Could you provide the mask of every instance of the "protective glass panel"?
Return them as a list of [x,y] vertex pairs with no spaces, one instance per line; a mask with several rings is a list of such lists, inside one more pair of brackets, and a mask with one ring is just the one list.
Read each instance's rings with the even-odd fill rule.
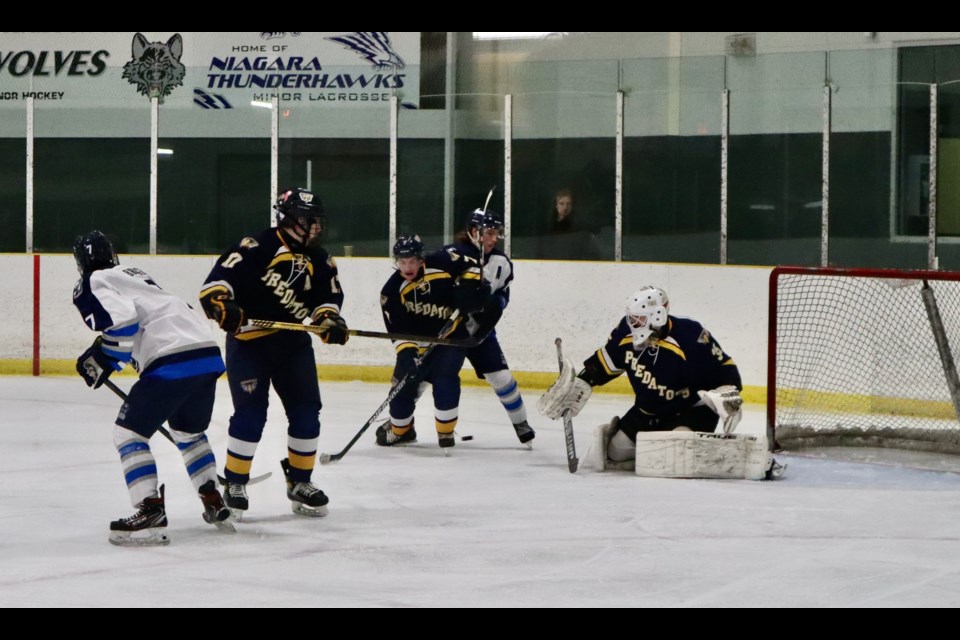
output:
[[720,137],[724,59],[716,57],[695,57],[680,59],[652,59],[624,61],[623,74],[624,91],[623,232],[623,260],[715,263],[719,262],[720,214]]
[[4,77],[3,85],[0,89],[0,227],[4,230],[0,237],[0,252],[23,252],[26,248],[26,144],[27,100],[22,96],[30,91],[28,79],[21,77]]
[[270,224],[270,159],[271,109],[255,106],[264,102],[252,100],[257,90],[241,91],[234,87],[223,88],[218,69],[188,67],[184,86],[165,99],[159,110],[158,143],[158,253],[218,254],[244,236],[254,234]]
[[[320,197],[326,208],[328,222],[322,245],[334,256],[343,256],[347,251],[356,256],[386,256],[388,252],[389,200],[389,181],[390,89],[377,86],[368,66],[346,66],[337,68],[338,81],[327,80],[328,87],[280,94],[279,190],[296,186],[310,189]],[[363,87],[360,78],[364,78],[368,85]]]
[[32,76],[32,91],[51,98],[35,101],[35,153],[34,176],[35,211],[34,242],[36,251],[70,252],[76,236],[97,228],[109,236],[119,253],[148,253],[149,246],[150,100],[124,77],[122,67],[105,67],[97,76],[92,74],[99,68],[97,51],[81,66],[91,74]]
[[570,260],[614,260],[616,133],[618,61],[595,61],[519,63],[511,66],[510,84],[513,95],[513,147],[512,152],[513,184],[511,224],[513,257]]
[[890,82],[890,73],[895,63],[893,50],[831,52],[829,58],[832,109],[830,147],[829,224],[829,262],[831,266],[858,267],[921,267],[926,254],[925,246],[916,241],[909,241],[893,232],[894,181],[891,172],[894,145],[892,132],[896,130],[896,112],[897,86]]
[[727,75],[730,94],[730,131],[728,165],[728,262],[732,264],[769,264],[819,265],[821,249],[823,88],[825,79],[825,58],[823,52],[794,54],[776,54],[728,58]]

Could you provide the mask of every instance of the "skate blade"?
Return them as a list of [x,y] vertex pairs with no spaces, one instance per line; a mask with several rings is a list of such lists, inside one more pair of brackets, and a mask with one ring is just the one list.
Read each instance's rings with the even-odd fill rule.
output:
[[226,533],[236,533],[236,529],[233,524],[232,519],[228,519],[228,520],[216,522],[213,523],[219,531]]
[[328,510],[327,506],[314,507],[310,507],[297,502],[291,502],[291,508],[292,512],[298,515],[309,517],[324,517],[328,515]]
[[776,480],[781,478],[784,474],[787,468],[787,464],[785,463],[782,464],[773,459],[772,467],[768,471],[766,475],[766,480]]
[[392,447],[404,447],[408,445],[416,444],[418,442],[416,438],[414,439],[400,442],[396,442],[392,444],[382,445],[377,446]]
[[229,514],[225,519],[219,521],[205,512],[203,516],[204,521],[215,526],[218,530],[229,533],[235,533],[236,530],[233,524],[235,519],[234,512],[228,509],[227,510]]
[[165,546],[169,544],[170,540],[164,532],[158,529],[146,529],[138,531],[111,531],[108,539],[110,543],[117,546],[132,547]]

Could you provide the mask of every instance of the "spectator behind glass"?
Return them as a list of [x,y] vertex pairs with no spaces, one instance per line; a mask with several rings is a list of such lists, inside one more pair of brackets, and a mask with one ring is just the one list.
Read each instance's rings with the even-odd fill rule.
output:
[[559,189],[554,198],[554,206],[551,213],[550,224],[548,228],[548,233],[553,234],[569,233],[576,230],[574,226],[573,213],[573,199],[572,192],[568,189]]
[[555,193],[550,217],[546,231],[540,238],[538,254],[540,258],[564,260],[596,260],[600,258],[601,253],[597,239],[593,233],[583,227],[580,220],[575,219],[573,209],[573,195],[571,189],[561,188]]

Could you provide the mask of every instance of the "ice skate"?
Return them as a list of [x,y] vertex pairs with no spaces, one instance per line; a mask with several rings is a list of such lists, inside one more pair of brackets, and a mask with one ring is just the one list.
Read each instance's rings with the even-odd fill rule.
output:
[[160,546],[169,544],[169,539],[166,534],[167,520],[165,513],[164,492],[164,487],[161,484],[159,497],[146,498],[138,506],[138,510],[134,515],[111,522],[109,543],[120,546]]
[[514,424],[513,426],[520,443],[525,444],[530,448],[532,448],[532,444],[528,444],[535,438],[535,432],[525,419],[524,421],[518,424]]
[[311,482],[298,482],[290,479],[290,468],[289,463],[286,459],[281,462],[287,481],[287,496],[291,501],[291,508],[294,513],[310,517],[322,517],[328,514],[327,505],[330,499],[318,487]]
[[199,489],[198,494],[204,506],[203,519],[208,523],[215,525],[218,529],[229,532],[236,532],[232,523],[234,517],[230,509],[226,506],[220,493],[216,488],[214,481],[210,480],[202,485]]

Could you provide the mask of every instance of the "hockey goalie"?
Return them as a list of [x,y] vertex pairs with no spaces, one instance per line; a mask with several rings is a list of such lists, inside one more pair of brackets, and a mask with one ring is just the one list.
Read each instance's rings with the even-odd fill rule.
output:
[[780,467],[771,457],[766,436],[734,433],[742,416],[741,377],[734,360],[725,353],[714,336],[696,320],[670,315],[668,294],[662,289],[646,285],[629,296],[624,316],[611,333],[605,345],[584,361],[584,368],[576,375],[573,362],[565,358],[559,378],[539,400],[538,408],[547,418],[558,419],[567,411],[570,417],[576,416],[590,398],[593,387],[605,384],[626,373],[635,395],[635,402],[625,414],[595,428],[594,465],[599,469],[629,469],[642,476],[662,477],[771,479]]

